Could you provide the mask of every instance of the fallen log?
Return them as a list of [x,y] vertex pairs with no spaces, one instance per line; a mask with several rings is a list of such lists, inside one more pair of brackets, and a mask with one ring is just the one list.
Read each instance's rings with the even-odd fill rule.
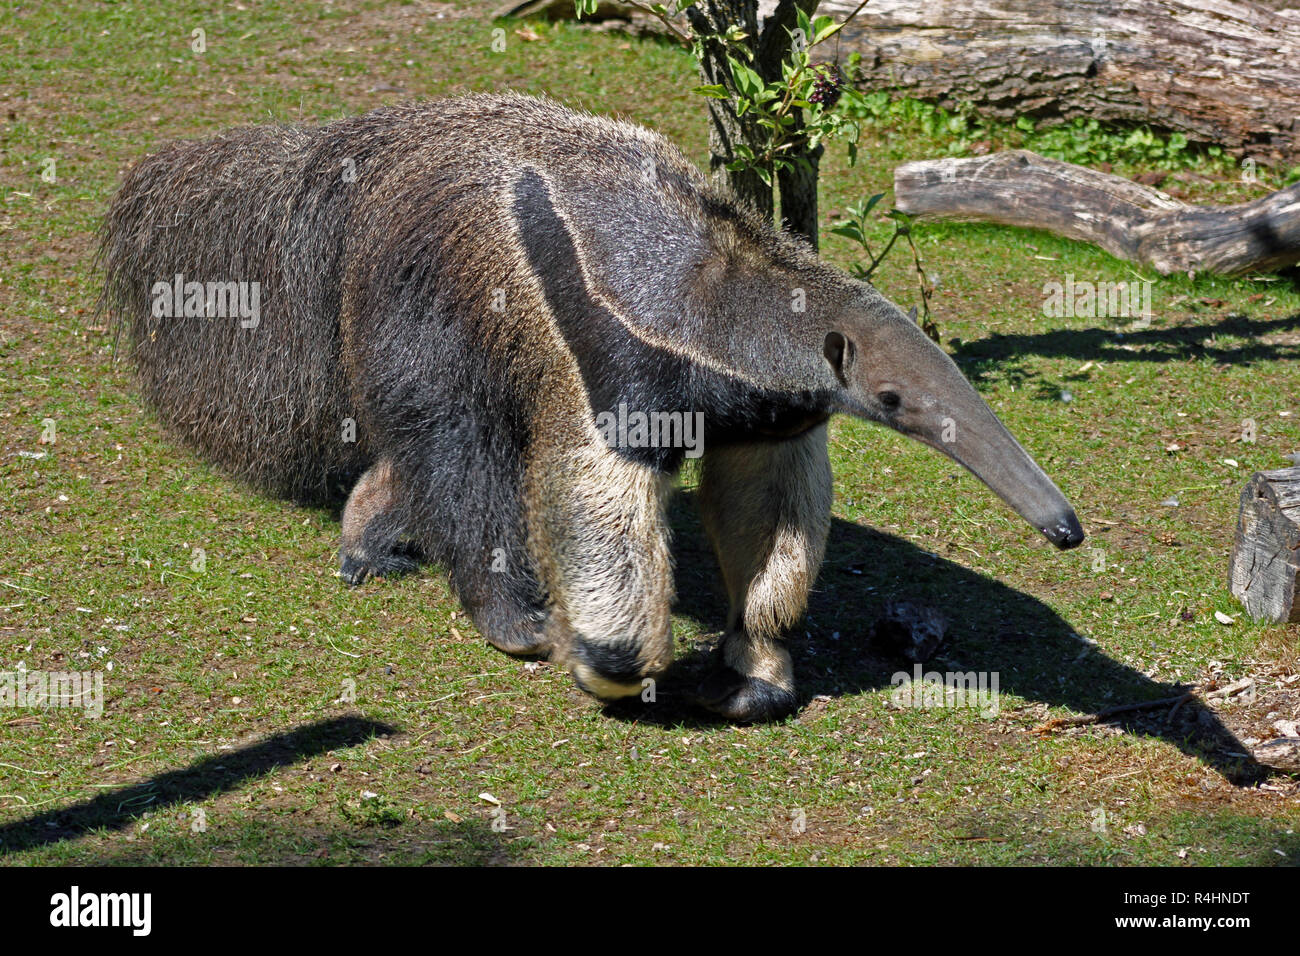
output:
[[[1184,134],[1191,142],[1221,145],[1264,162],[1300,161],[1300,9],[1269,9],[1298,3],[1290,0],[1024,0],[872,0],[823,53],[843,63],[853,51],[863,56],[857,84],[864,90],[885,90],[936,102],[950,109],[969,102],[985,117],[1010,122],[1023,115],[1050,122],[1084,116],[1119,125],[1145,124]],[[585,19],[623,24],[636,33],[664,31],[643,9],[620,0],[600,0],[597,12]],[[512,0],[498,15],[574,18],[574,0]],[[843,21],[860,0],[822,0],[817,11]],[[760,22],[773,15],[777,0],[759,0]]]
[[1098,245],[1117,257],[1151,266],[1163,274],[1203,271],[1230,274],[1251,270],[1273,270],[1300,262],[1300,183],[1242,205],[1197,207],[1185,204],[1161,192],[1114,175],[1020,151],[1006,151],[986,157],[921,161],[904,164],[894,171],[895,206],[921,219],[958,219],[1040,229]]
[[[1182,133],[1194,143],[1218,143],[1244,155],[1290,161],[1300,157],[1300,9],[1275,10],[1250,0],[930,0],[872,0],[841,35],[840,59],[857,50],[862,56],[860,87],[900,92],[949,107],[971,102],[985,116],[1009,122],[1024,114],[1037,118],[1093,117],[1107,123],[1149,125]],[[823,0],[818,11],[841,20],[856,4],[855,0]]]
[[1230,585],[1232,593],[1243,605],[1252,618],[1276,623],[1300,622],[1297,576],[1300,571],[1300,466],[1254,474],[1243,491],[1230,566]]

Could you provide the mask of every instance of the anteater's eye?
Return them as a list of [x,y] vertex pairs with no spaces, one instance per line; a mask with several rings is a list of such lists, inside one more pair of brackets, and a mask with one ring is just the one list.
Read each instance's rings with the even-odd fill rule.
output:
[[891,391],[882,391],[877,394],[877,398],[883,408],[887,411],[895,411],[901,406],[901,398],[897,392]]

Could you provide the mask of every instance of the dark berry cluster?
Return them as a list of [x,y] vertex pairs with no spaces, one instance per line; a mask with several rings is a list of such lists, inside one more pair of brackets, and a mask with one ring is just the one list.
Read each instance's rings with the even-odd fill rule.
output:
[[837,66],[832,63],[822,63],[814,66],[816,73],[813,88],[809,96],[809,102],[820,105],[828,110],[834,107],[842,95],[843,78]]

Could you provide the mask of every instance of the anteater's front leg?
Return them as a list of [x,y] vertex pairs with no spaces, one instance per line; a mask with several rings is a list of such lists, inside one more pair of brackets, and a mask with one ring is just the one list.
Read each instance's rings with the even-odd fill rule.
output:
[[668,479],[652,469],[625,459],[596,442],[574,448],[544,448],[530,465],[528,483],[529,545],[551,604],[546,630],[553,660],[567,667],[580,687],[599,698],[612,699],[642,693],[644,681],[663,672],[672,657],[671,617],[672,573],[663,505],[671,486]]
[[706,451],[699,495],[704,523],[715,548],[732,605],[718,669],[705,679],[699,694],[708,707],[736,720],[770,720],[791,712],[796,705],[790,656],[781,639],[785,631],[802,617],[822,560],[829,528],[832,490],[825,424],[786,441],[731,445]]

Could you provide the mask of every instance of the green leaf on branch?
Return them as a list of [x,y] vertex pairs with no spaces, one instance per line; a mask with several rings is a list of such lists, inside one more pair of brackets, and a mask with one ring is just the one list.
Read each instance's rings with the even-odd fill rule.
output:
[[838,30],[835,23],[831,17],[827,16],[818,16],[812,21],[811,42],[810,46],[821,42]]
[[728,62],[731,70],[733,81],[738,92],[750,99],[755,99],[764,87],[763,81],[756,71],[728,55]]
[[714,84],[695,87],[692,92],[696,94],[710,98],[719,99],[725,99],[729,98],[729,94],[725,87],[720,84]]
[[858,243],[865,243],[866,237],[862,230],[857,223],[851,222],[846,222],[831,227],[830,232],[834,234],[846,237]]
[[894,207],[886,214],[886,218],[897,223],[897,230],[900,235],[907,235],[910,231],[913,217]]

